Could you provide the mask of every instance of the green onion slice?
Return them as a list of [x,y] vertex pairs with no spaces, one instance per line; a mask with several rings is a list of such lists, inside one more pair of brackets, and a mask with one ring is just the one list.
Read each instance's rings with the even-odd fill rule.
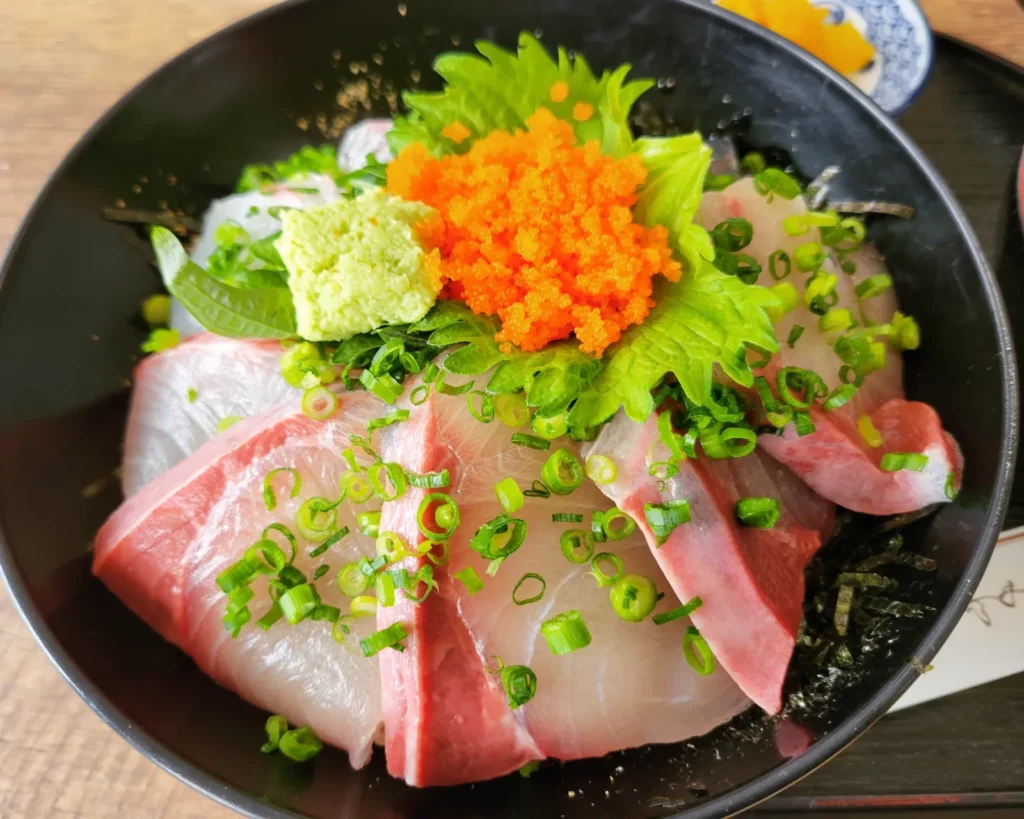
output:
[[880,274],[864,280],[855,286],[855,293],[858,299],[863,300],[873,299],[891,289],[893,283],[891,277],[887,274]]
[[[257,565],[247,559],[243,559],[228,567],[215,578],[218,586],[226,595],[239,588],[244,588],[254,581],[261,572]],[[269,541],[278,552],[282,551],[272,541]],[[271,573],[276,570],[272,569],[267,573]]]
[[655,625],[662,625],[684,617],[688,616],[701,607],[703,602],[699,596],[695,596],[691,600],[675,609],[661,614],[655,615],[652,619]]
[[381,517],[381,510],[362,512],[358,514],[356,520],[359,531],[364,535],[375,538],[379,535],[379,529]]
[[308,617],[320,604],[320,598],[315,587],[308,583],[304,583],[292,587],[282,593],[278,601],[286,620],[293,625],[297,624]]
[[271,575],[279,573],[290,562],[281,548],[272,540],[268,538],[261,538],[248,548],[243,561],[253,566],[259,574]]
[[580,564],[588,562],[594,554],[594,538],[591,532],[583,529],[571,529],[561,534],[560,544],[563,554],[569,562]]
[[605,455],[591,455],[586,459],[585,466],[585,473],[594,483],[600,486],[605,486],[615,482],[617,475],[617,469],[613,461]]
[[854,397],[858,389],[856,385],[850,384],[843,384],[834,389],[828,396],[822,405],[826,411],[833,411],[841,407]]
[[503,424],[510,427],[520,427],[526,425],[530,420],[530,414],[524,397],[518,393],[504,393],[495,397],[495,417]]
[[814,433],[817,428],[806,411],[795,411],[793,414],[793,422],[799,437],[802,437]]
[[883,454],[880,464],[881,470],[888,472],[893,472],[905,470],[907,471],[922,472],[928,464],[929,458],[921,453],[894,452]]
[[619,617],[630,622],[640,622],[652,612],[657,601],[657,592],[654,582],[649,578],[642,575],[631,574],[620,577],[613,585],[609,594],[610,601],[614,610]]
[[519,446],[523,446],[538,450],[545,451],[550,450],[551,442],[540,437],[523,433],[514,433],[511,437],[511,443]]
[[584,515],[579,513],[552,513],[552,522],[559,523],[580,523],[584,522]]
[[314,548],[308,553],[310,557],[314,558],[320,556],[350,533],[350,529],[346,526],[335,531],[324,541]]
[[364,477],[356,473],[350,473],[345,476],[345,497],[356,503],[362,503],[370,499],[374,492],[373,487],[369,481]]
[[408,637],[408,633],[402,623],[395,623],[390,626],[375,633],[364,639],[360,640],[360,646],[365,657],[370,657],[375,655],[386,648],[405,651],[401,641]]
[[475,569],[471,566],[468,566],[453,575],[453,577],[463,584],[470,595],[475,595],[484,588],[484,584]]
[[[458,506],[450,496],[444,493],[433,492],[424,496],[417,510],[417,523],[421,533],[430,541],[438,541],[447,540],[457,528],[460,518]],[[434,523],[440,529],[433,529],[427,519],[427,515],[434,503],[439,504],[433,509]]]
[[[319,543],[327,539],[335,528],[337,517],[336,503],[322,497],[313,497],[304,502],[299,509],[296,516],[296,525],[301,535],[312,542]],[[321,520],[320,516],[324,516]]]
[[[624,566],[622,560],[615,553],[603,552],[594,556],[591,562],[591,570],[590,574],[595,578],[599,587],[607,587],[613,585],[621,576],[624,570]],[[605,573],[601,568],[602,563],[610,563],[614,568],[614,573],[610,575]]]
[[420,384],[411,391],[409,398],[410,404],[414,406],[419,406],[426,402],[429,396],[430,391],[430,387],[424,384]]
[[419,474],[406,471],[405,476],[408,484],[417,488],[432,489],[447,488],[450,484],[450,474],[448,469],[443,469],[438,472],[432,472]]
[[[382,501],[387,502],[396,500],[405,494],[408,484],[405,472],[399,464],[394,462],[383,463],[379,462],[370,466],[367,471],[367,478],[374,492]],[[390,490],[387,488],[390,483]]]
[[285,732],[280,738],[279,749],[282,755],[296,762],[304,762],[314,757],[321,751],[323,744],[311,728],[307,726]]
[[452,396],[457,396],[465,394],[471,391],[474,385],[473,380],[459,385],[453,385],[449,384],[444,381],[443,373],[435,385],[435,389],[442,394]]
[[681,499],[670,500],[660,504],[646,503],[644,507],[645,518],[649,527],[656,538],[657,545],[661,547],[675,528],[690,521],[691,517],[689,501]]
[[372,434],[375,430],[406,421],[410,418],[410,411],[405,409],[394,409],[384,416],[379,418],[372,419],[368,422],[367,431]]
[[337,587],[342,594],[348,597],[355,597],[363,593],[369,586],[371,578],[364,573],[358,563],[354,562],[345,565],[337,572],[336,581]]
[[543,439],[551,441],[567,433],[568,431],[567,413],[561,413],[557,415],[549,417],[545,417],[538,414],[533,417],[531,425],[535,433]]
[[583,468],[576,456],[568,450],[561,448],[554,451],[543,466],[541,472],[543,481],[556,495],[569,495],[584,482],[584,473]]
[[576,610],[570,610],[559,614],[541,624],[541,632],[550,649],[554,655],[563,655],[585,647],[591,643],[592,639],[580,612]]
[[504,514],[481,526],[470,540],[470,547],[485,559],[490,560],[504,559],[516,551],[524,542],[527,529],[526,522],[521,519],[511,518]]
[[367,368],[360,375],[359,381],[366,389],[372,392],[387,404],[394,404],[402,392],[402,385],[395,378],[388,374],[375,375]]
[[635,531],[636,523],[631,516],[616,507],[604,513],[601,520],[602,529],[607,539],[613,541],[618,541],[627,537]]
[[743,457],[750,454],[756,448],[756,433],[751,429],[736,427],[728,427],[722,430],[719,436],[730,456],[736,458]]
[[278,749],[281,736],[288,731],[288,723],[285,717],[281,715],[275,715],[268,718],[265,724],[265,729],[267,736],[267,742],[262,745],[261,749],[261,753],[268,754]]
[[[420,567],[416,574],[410,578],[410,581],[404,591],[406,597],[411,601],[418,604],[423,602],[430,594],[434,590],[438,588],[438,584],[434,577],[432,565],[427,564]],[[422,583],[426,587],[422,594],[412,594],[410,592],[415,590]]]
[[[468,394],[467,399],[468,408],[472,416],[477,420],[483,423],[489,423],[494,420],[495,414],[495,406],[494,397],[484,391],[478,390],[473,390]],[[479,408],[478,408],[473,399],[479,400]]]
[[769,256],[768,265],[770,274],[775,281],[781,281],[790,275],[792,268],[792,262],[788,254],[782,250],[776,250]]
[[779,499],[768,497],[747,497],[739,500],[736,505],[736,515],[741,524],[750,528],[765,529],[773,529],[779,518],[782,510]]
[[355,619],[373,616],[376,614],[378,604],[375,597],[366,595],[359,595],[352,598],[350,602],[350,613]]
[[[534,573],[525,573],[519,580],[514,587],[512,591],[512,599],[516,606],[521,606],[537,602],[542,599],[546,589],[546,581],[541,575]],[[521,586],[530,580],[537,580],[540,584],[540,590],[534,595],[524,598],[518,598],[517,593]]]
[[271,470],[266,476],[263,483],[263,495],[265,506],[268,511],[273,511],[276,507],[277,501],[272,484],[274,478],[277,474],[286,473],[292,474],[293,484],[289,497],[294,498],[299,494],[301,486],[301,478],[297,470],[293,468],[282,467]]
[[803,333],[805,328],[800,325],[794,325],[789,332],[786,344],[792,349]]
[[689,626],[684,634],[682,644],[684,654],[689,665],[701,676],[707,676],[713,673],[716,667],[715,658],[705,639],[697,628]]
[[537,676],[529,667],[521,665],[509,665],[502,668],[501,675],[502,684],[506,693],[510,709],[514,710],[529,701],[535,696],[537,685]]
[[545,499],[550,497],[551,492],[543,482],[538,480],[533,480],[530,490],[525,490],[523,493],[525,497],[533,497]]

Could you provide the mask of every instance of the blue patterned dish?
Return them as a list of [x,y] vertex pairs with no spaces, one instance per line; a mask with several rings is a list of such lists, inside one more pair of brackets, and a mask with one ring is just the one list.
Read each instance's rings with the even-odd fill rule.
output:
[[875,58],[866,68],[847,77],[889,115],[895,116],[906,110],[917,96],[928,78],[934,59],[934,46],[932,32],[925,16],[915,0],[810,0],[815,5],[829,10],[828,22],[838,24],[848,21],[869,40],[876,50]]

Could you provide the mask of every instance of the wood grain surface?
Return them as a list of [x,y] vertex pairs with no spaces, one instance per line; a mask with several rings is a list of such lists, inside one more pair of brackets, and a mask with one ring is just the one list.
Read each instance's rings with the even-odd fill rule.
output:
[[[5,250],[29,204],[55,165],[94,120],[142,77],[191,43],[240,17],[271,4],[263,0],[165,0],[140,4],[132,0],[0,0],[0,255]],[[167,775],[123,742],[71,691],[31,638],[4,590],[0,589],[0,817],[7,819],[136,819],[184,819],[190,817],[215,818],[233,816]],[[1024,14],[1015,0],[923,0],[937,29],[1024,65]],[[886,765],[905,764],[880,752],[878,728],[832,765],[850,767],[875,754]],[[970,699],[941,704],[933,713],[936,733],[954,721],[971,723]],[[1024,697],[1018,684],[1004,684],[1009,719],[1024,720]],[[1024,786],[1024,771],[1019,781],[980,782],[962,777],[959,788]],[[883,722],[886,733],[899,732],[905,716]],[[797,790],[807,793],[814,778]],[[985,753],[1000,754],[997,744]],[[913,756],[912,744],[902,752]]]

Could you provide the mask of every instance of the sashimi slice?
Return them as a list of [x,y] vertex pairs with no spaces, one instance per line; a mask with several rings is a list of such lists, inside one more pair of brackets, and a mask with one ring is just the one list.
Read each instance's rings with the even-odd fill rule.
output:
[[[348,751],[353,766],[365,765],[382,721],[378,665],[358,652],[357,644],[340,646],[332,637],[330,621],[307,621],[291,626],[283,619],[265,632],[254,623],[270,607],[269,588],[262,578],[253,584],[252,622],[233,640],[221,621],[228,600],[215,583],[217,575],[240,558],[272,522],[286,524],[296,535],[295,516],[300,503],[313,496],[337,497],[340,477],[347,468],[340,455],[353,433],[365,435],[367,420],[380,414],[381,403],[369,393],[342,394],[338,413],[325,422],[312,421],[294,406],[279,406],[239,423],[212,440],[122,504],[97,533],[92,571],[149,625],[188,654],[206,674],[261,708],[285,715],[293,724],[312,726],[323,740]],[[316,585],[325,604],[348,607],[335,587],[334,576],[341,565],[375,553],[374,541],[358,533],[355,523],[356,508],[346,501],[338,507],[337,527],[348,526],[352,532],[318,558],[308,556],[314,545],[300,538],[294,563],[311,581],[315,567],[324,564],[332,567]],[[281,475],[276,482],[276,509],[266,510],[262,483],[271,469],[296,468],[302,481],[298,497],[290,499],[291,475]],[[371,624],[358,624],[353,640],[374,630]],[[271,534],[288,552],[286,541]]]
[[[790,425],[781,436],[760,435],[758,445],[790,468],[821,495],[853,511],[881,515],[907,512],[954,497],[960,483],[963,461],[955,441],[944,430],[934,410],[926,404],[903,400],[902,357],[886,340],[886,366],[868,375],[852,399],[833,412],[811,411],[816,431],[801,438]],[[745,250],[768,270],[770,254],[780,249],[792,259],[799,245],[817,238],[816,231],[794,238],[783,229],[784,219],[808,213],[803,199],[768,198],[757,192],[750,177],[737,182],[721,192],[709,192],[702,198],[701,221],[709,229],[728,218],[745,217],[754,227],[752,240]],[[782,367],[806,368],[820,375],[830,390],[840,385],[839,372],[842,362],[819,329],[819,318],[799,299],[798,306],[774,325],[781,349],[761,372],[772,384]],[[888,323],[898,306],[893,289],[858,304],[854,288],[866,279],[886,272],[884,261],[875,249],[865,245],[845,258],[856,266],[852,274],[844,273],[829,259],[823,269],[837,276],[838,307],[849,308],[859,321],[863,317],[875,324]],[[922,472],[888,472],[881,469],[882,457],[888,452],[925,454],[929,461]],[[882,446],[872,447],[857,424],[866,415],[881,435]],[[794,267],[789,279],[801,294],[807,274],[797,273]],[[791,347],[787,342],[794,326],[804,330]]]
[[[794,646],[804,594],[803,572],[808,562],[831,532],[834,520],[834,505],[816,496],[785,468],[757,451],[746,457],[721,461],[687,459],[659,492],[656,479],[648,474],[649,460],[664,461],[655,417],[640,425],[620,414],[604,428],[586,454],[608,456],[617,467],[616,480],[601,489],[621,508],[636,519],[658,564],[680,600],[699,596],[704,603],[691,617],[717,658],[746,695],[770,714],[781,708],[781,689]],[[690,504],[691,521],[676,527],[660,547],[645,518],[645,504],[685,498]],[[781,502],[781,516],[773,529],[758,529],[741,526],[735,517],[736,502],[743,497],[774,497]]]
[[[201,231],[191,249],[191,259],[206,269],[210,255],[216,250],[216,229],[226,222],[233,222],[242,227],[254,241],[268,237],[280,231],[282,227],[280,219],[271,209],[277,207],[305,209],[335,201],[341,196],[337,186],[331,178],[317,174],[309,174],[264,191],[256,191],[234,194],[213,201],[203,216]],[[186,336],[204,332],[203,328],[177,300],[172,300],[170,326]]]
[[300,393],[284,381],[278,364],[283,349],[277,341],[234,340],[203,332],[168,350],[147,357],[136,367],[125,437],[121,480],[125,496],[130,497],[197,449],[216,434],[218,425],[224,418],[252,416],[279,403],[289,402],[293,410],[299,406]]
[[[388,772],[414,786],[453,785],[501,776],[541,756],[510,713],[499,684],[486,673],[484,660],[452,593],[455,583],[442,566],[434,569],[441,589],[417,605],[398,593],[394,607],[378,607],[378,626],[382,629],[400,621],[409,633],[404,652],[385,650],[380,656],[386,752]],[[412,408],[410,422],[387,429],[382,437],[382,458],[400,463],[407,471],[422,473],[456,468],[449,442],[442,438],[436,415],[436,399],[432,395],[424,404]],[[394,532],[410,544],[422,541],[416,513],[427,490],[410,488],[401,499],[385,504],[380,525],[381,531]],[[424,562],[408,559],[405,565],[413,572]]]
[[367,155],[372,154],[378,162],[387,163],[393,158],[386,137],[393,126],[392,120],[384,118],[371,118],[355,123],[345,131],[338,145],[338,165],[344,172],[365,168]]
[[[491,577],[486,574],[488,563],[468,545],[478,527],[502,513],[493,486],[510,476],[525,490],[539,477],[548,453],[510,443],[513,430],[498,423],[483,424],[470,415],[465,398],[437,395],[418,408],[422,426],[406,426],[392,434],[406,443],[398,458],[426,453],[414,462],[421,467],[450,469],[451,493],[460,508],[461,524],[450,540],[450,563],[437,591],[414,611],[419,644],[434,652],[432,662],[419,661],[416,673],[396,673],[396,666],[411,669],[413,645],[400,655],[391,654],[384,669],[385,714],[388,710],[389,675],[404,719],[387,720],[389,770],[419,786],[472,781],[514,770],[532,758],[578,759],[645,744],[679,741],[708,731],[750,706],[748,700],[724,671],[702,678],[687,663],[680,647],[687,620],[660,626],[622,621],[611,607],[608,589],[599,589],[586,564],[569,563],[558,546],[561,533],[580,524],[552,522],[554,511],[586,515],[610,505],[590,482],[566,497],[528,498],[515,516],[527,522],[526,542]],[[566,610],[580,610],[593,638],[591,645],[567,655],[554,657],[540,633],[540,623]],[[600,544],[598,551],[613,551],[624,561],[626,572],[648,575],[667,593],[660,607],[666,611],[680,605],[670,589],[662,587],[661,575],[642,538],[636,533],[623,541]],[[508,665],[528,665],[538,677],[536,697],[521,707],[510,711],[499,677],[486,671],[487,659],[497,655]],[[514,585],[528,572],[540,574],[547,583],[541,601],[518,607],[511,598]],[[404,532],[415,535],[417,498],[404,498],[401,521],[386,507],[382,526],[404,524]],[[474,596],[451,575],[471,565],[486,585]],[[520,590],[520,598],[536,592],[529,585]],[[393,753],[403,754],[404,768],[392,759]],[[555,445],[575,449],[565,438]]]

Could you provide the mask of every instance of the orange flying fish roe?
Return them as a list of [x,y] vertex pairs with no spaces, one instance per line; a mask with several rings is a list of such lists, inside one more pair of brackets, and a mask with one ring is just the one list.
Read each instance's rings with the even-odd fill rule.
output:
[[500,316],[503,327],[497,337],[507,352],[513,344],[530,352],[575,333],[583,351],[598,355],[619,338],[626,327],[641,322],[652,308],[652,279],[657,274],[678,282],[682,267],[672,258],[665,227],[645,227],[633,221],[632,208],[647,174],[640,159],[631,155],[619,158],[603,155],[596,141],[576,146],[573,126],[542,107],[526,120],[527,131],[494,132],[476,142],[466,154],[435,159],[419,142],[406,147],[387,167],[388,191],[406,199],[426,202],[437,210],[440,217],[420,227],[426,242],[434,248],[428,255],[427,265],[446,286],[441,297],[462,300],[476,313]]
[[550,99],[556,103],[560,103],[567,99],[570,90],[567,82],[558,79],[550,88]]
[[591,104],[584,102],[577,102],[573,108],[572,115],[574,119],[581,122],[589,120],[593,116],[594,110],[593,106]]
[[465,139],[471,136],[471,131],[460,121],[456,120],[443,128],[441,132],[443,136],[452,140],[457,144],[461,144]]

